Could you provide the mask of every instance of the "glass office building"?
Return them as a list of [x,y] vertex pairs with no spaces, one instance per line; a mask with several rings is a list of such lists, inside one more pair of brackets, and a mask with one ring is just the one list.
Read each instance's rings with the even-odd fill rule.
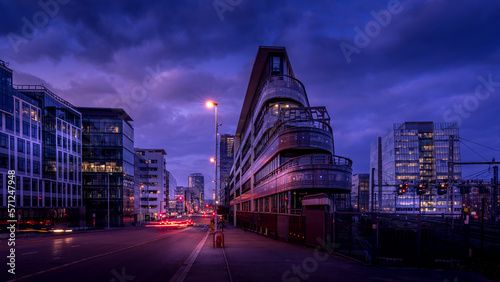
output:
[[67,225],[76,226],[82,224],[80,216],[83,212],[81,208],[82,203],[81,188],[81,114],[70,104],[43,86],[25,85],[13,85],[12,78],[12,70],[0,59],[0,202],[2,206],[7,206],[7,186],[6,177],[8,170],[16,170],[16,206],[23,222],[29,221],[53,225]]
[[[410,213],[443,214],[450,213],[452,204],[450,199],[453,192],[453,208],[454,214],[461,214],[461,195],[457,187],[449,188],[447,193],[443,195],[438,195],[436,185],[443,183],[457,183],[461,178],[461,166],[454,166],[454,173],[451,180],[448,175],[448,161],[450,153],[450,136],[453,144],[453,157],[455,162],[460,162],[459,129],[457,123],[411,122],[404,123],[395,124],[388,133],[372,143],[370,161],[371,174],[370,179],[370,199],[373,211],[404,213]],[[428,184],[428,190],[422,195],[417,195],[416,186],[423,183]],[[397,189],[400,183],[408,183],[409,190],[398,196]],[[375,183],[371,183],[374,172]]]
[[82,114],[82,138],[83,142],[82,153],[83,202],[86,208],[87,222],[92,223],[94,217],[96,226],[107,226],[108,216],[108,195],[109,199],[110,226],[124,226],[135,222],[134,193],[134,131],[131,118],[123,109],[107,108],[77,108]]
[[224,134],[220,136],[220,168],[218,186],[219,184],[219,197],[221,204],[225,205],[229,205],[229,178],[234,158],[234,153],[233,149],[234,143],[234,135]]

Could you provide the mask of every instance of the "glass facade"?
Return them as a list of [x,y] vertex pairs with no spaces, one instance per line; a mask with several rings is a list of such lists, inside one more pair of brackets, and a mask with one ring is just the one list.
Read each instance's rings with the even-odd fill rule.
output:
[[[378,141],[372,143],[370,162],[370,167],[375,169],[375,177],[374,202],[375,209],[382,212],[415,213],[422,211],[422,213],[438,214],[449,213],[451,209],[450,195],[438,195],[436,185],[443,182],[448,182],[448,161],[450,150],[450,136],[454,136],[453,147],[453,157],[455,162],[460,162],[459,130],[457,124],[425,122],[408,122],[400,124],[394,124],[390,132],[381,138],[382,185],[381,194],[378,185],[378,176],[379,148]],[[461,196],[457,188],[453,188],[453,199],[454,213],[461,213]],[[401,195],[397,195],[397,185],[405,182],[409,184],[409,191]],[[427,183],[429,187],[424,195],[417,195],[416,188],[421,183]],[[455,166],[454,171],[453,181],[461,180],[461,171],[459,166]],[[380,204],[380,194],[382,200]]]
[[220,199],[222,204],[228,205],[229,195],[229,180],[231,168],[234,158],[234,153],[233,149],[234,143],[234,135],[225,134],[220,136],[220,167],[219,182],[218,182],[220,194]]
[[[81,127],[80,114],[73,106],[42,86],[18,85],[13,88],[12,79],[12,70],[8,69],[3,61],[0,61],[0,186],[0,204],[5,207],[7,203],[7,170],[15,170],[17,175],[16,184],[16,206],[23,210],[23,221],[43,221],[47,224],[80,225],[79,218],[81,203],[81,171],[78,166],[81,161],[81,153],[78,149],[81,143],[78,133]],[[57,130],[55,124],[57,119],[68,125],[75,133],[74,137]],[[58,148],[55,137],[59,134],[73,141],[65,148]],[[58,152],[66,158],[57,160]]]
[[135,223],[134,190],[134,145],[132,120],[122,109],[98,108],[77,108],[82,114],[82,160],[83,202],[86,208],[87,222],[91,223],[94,216],[96,226],[107,226],[108,202],[109,197],[110,226],[122,226]]

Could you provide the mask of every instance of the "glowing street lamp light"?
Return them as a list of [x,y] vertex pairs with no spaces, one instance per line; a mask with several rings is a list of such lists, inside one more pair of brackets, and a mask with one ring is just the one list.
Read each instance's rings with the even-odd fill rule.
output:
[[210,158],[210,162],[214,163],[215,162],[215,158]]

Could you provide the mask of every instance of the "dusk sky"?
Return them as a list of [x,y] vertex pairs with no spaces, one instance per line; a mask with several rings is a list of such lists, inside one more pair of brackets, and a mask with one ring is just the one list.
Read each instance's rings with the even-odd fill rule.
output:
[[[198,172],[205,174],[205,187],[213,187],[213,164],[208,161],[214,155],[214,110],[205,108],[206,99],[218,102],[222,134],[235,132],[252,66],[259,46],[285,46],[296,77],[305,85],[311,106],[327,106],[334,134],[336,154],[351,158],[353,162],[353,173],[369,173],[370,144],[396,123],[411,121],[460,122],[460,137],[496,149],[491,150],[469,142],[461,146],[463,161],[500,160],[500,1],[253,1],[245,0],[187,1],[108,1],[42,0],[40,5],[35,1],[4,1],[0,1],[0,59],[10,63],[15,84],[42,84],[75,106],[124,108],[134,120],[135,147],[166,149],[167,170],[172,172],[179,185],[187,186],[188,174]],[[464,177],[489,168],[483,165],[464,169]],[[489,179],[493,173],[485,172],[480,178]]]

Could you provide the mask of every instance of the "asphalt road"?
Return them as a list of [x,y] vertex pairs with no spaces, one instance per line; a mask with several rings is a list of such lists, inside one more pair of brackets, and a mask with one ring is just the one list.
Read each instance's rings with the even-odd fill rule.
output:
[[29,281],[157,281],[160,276],[162,281],[168,281],[173,277],[207,233],[202,227],[209,222],[209,218],[193,217],[195,226],[182,228],[164,227],[136,228],[92,233],[62,238],[37,238],[32,240],[18,241],[15,246],[16,264],[15,275],[8,273],[7,256],[11,247],[4,245],[0,246],[0,251],[2,262],[0,281],[16,280]]

